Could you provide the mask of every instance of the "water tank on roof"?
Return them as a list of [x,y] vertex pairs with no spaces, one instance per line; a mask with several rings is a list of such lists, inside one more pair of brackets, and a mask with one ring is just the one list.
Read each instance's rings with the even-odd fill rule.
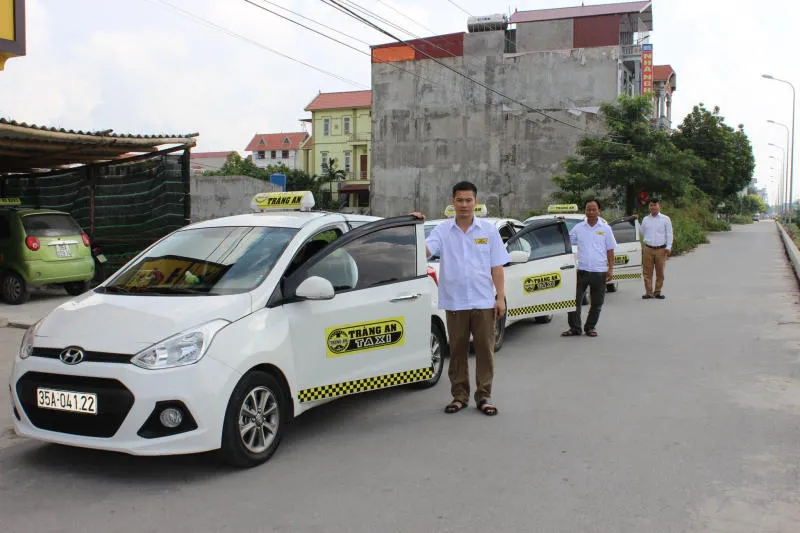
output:
[[476,16],[472,16],[468,18],[468,29],[469,33],[490,31],[506,30],[508,26],[508,20],[506,16],[502,14],[492,14],[494,15]]

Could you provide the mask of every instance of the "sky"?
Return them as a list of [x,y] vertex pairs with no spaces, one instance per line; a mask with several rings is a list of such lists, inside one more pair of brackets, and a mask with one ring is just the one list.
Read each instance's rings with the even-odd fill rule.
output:
[[[158,134],[200,133],[195,151],[243,151],[254,134],[302,131],[300,120],[311,115],[303,110],[317,93],[369,89],[370,80],[369,44],[387,43],[389,38],[343,15],[318,0],[249,0],[256,4],[289,15],[274,3],[339,30],[343,36],[309,22],[303,22],[343,41],[363,53],[324,38],[241,0],[26,0],[27,56],[9,60],[0,75],[0,116],[27,123],[84,130],[112,129],[117,133]],[[786,84],[761,78],[764,72],[800,85],[800,64],[794,58],[796,24],[800,17],[800,3],[783,0],[653,0],[654,30],[651,35],[655,64],[671,64],[678,76],[673,103],[673,127],[696,105],[719,106],[729,126],[743,125],[755,149],[757,186],[768,188],[771,203],[775,201],[782,172],[782,152],[768,143],[786,147],[786,130],[766,123],[768,119],[792,125],[792,89]],[[358,4],[406,29],[405,39],[465,31],[468,16],[578,5],[580,0],[355,0]],[[800,168],[793,195],[800,198]],[[316,70],[282,56],[275,51],[320,69]],[[606,2],[586,0],[587,5]]]

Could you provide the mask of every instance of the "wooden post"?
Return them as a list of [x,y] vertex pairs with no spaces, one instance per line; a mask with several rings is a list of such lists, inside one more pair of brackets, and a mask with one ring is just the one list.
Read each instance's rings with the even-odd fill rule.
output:
[[184,214],[185,224],[187,225],[191,223],[191,182],[190,149],[186,148],[183,153],[181,161],[182,169],[182,176],[184,184]]

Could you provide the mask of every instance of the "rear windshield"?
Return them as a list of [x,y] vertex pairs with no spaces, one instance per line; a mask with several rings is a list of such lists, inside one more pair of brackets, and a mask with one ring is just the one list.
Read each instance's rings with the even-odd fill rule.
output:
[[298,229],[269,227],[215,227],[179,231],[167,237],[156,245],[143,257],[123,270],[108,284],[99,290],[111,293],[156,294],[182,294],[205,295],[232,294],[251,290],[263,281],[296,233]]
[[82,231],[80,227],[70,215],[64,214],[35,214],[22,217],[22,223],[26,234],[30,236],[43,237],[80,236]]

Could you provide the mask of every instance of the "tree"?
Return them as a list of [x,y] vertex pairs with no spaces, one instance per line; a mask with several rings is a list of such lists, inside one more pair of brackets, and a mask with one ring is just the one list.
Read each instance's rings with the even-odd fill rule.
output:
[[561,190],[553,196],[560,201],[578,202],[590,194],[607,192],[612,199],[624,204],[626,214],[632,214],[636,207],[637,195],[642,191],[668,199],[679,197],[690,180],[691,170],[700,163],[696,157],[675,147],[667,133],[655,129],[650,122],[651,98],[647,95],[634,97],[621,96],[615,104],[602,104],[600,110],[606,132],[601,136],[586,135],[578,142],[577,155],[564,160],[565,174],[553,178]]
[[749,215],[756,213],[766,213],[767,207],[760,196],[749,194],[742,197],[741,204],[740,214]]
[[220,170],[206,173],[206,175],[237,175],[248,176],[261,179],[268,179],[269,174],[263,169],[256,166],[252,159],[247,158],[243,158],[236,152],[232,152],[226,157],[226,161],[220,169]]
[[693,152],[702,160],[702,164],[692,169],[692,179],[698,188],[711,197],[715,204],[731,198],[748,186],[752,179],[755,163],[751,145],[741,123],[736,130],[725,124],[724,119],[719,113],[719,106],[710,111],[701,103],[686,116],[673,137],[673,141],[678,148]]

